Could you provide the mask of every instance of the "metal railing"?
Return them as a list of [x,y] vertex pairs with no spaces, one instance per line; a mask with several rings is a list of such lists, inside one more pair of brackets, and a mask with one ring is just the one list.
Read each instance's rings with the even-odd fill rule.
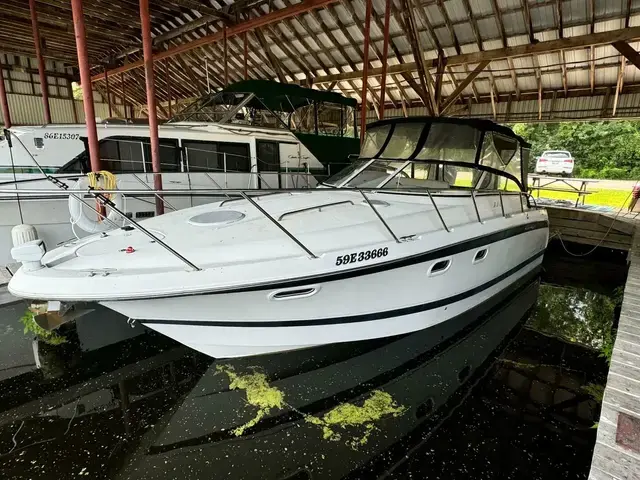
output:
[[[103,205],[109,207],[133,227],[151,239],[185,264],[192,270],[197,271],[201,269],[148,230],[119,210],[105,195],[113,194],[134,195],[152,194],[160,196],[178,196],[193,195],[199,192],[205,192],[209,195],[222,193],[228,197],[220,203],[219,208],[231,202],[245,200],[255,208],[281,231],[308,256],[314,260],[319,257],[305,245],[280,222],[289,215],[335,205],[350,203],[354,205],[351,200],[329,203],[283,213],[277,220],[256,202],[261,197],[274,194],[287,194],[300,193],[299,189],[282,189],[272,190],[250,189],[223,189],[155,190],[151,189],[139,190],[96,190],[89,188],[85,191],[78,190],[73,192],[57,190],[21,190],[20,194],[25,196],[46,194],[55,197],[65,197],[71,194],[77,197],[84,204],[99,214],[98,209],[92,207],[81,196],[85,194],[92,196]],[[444,197],[442,189],[432,193],[429,189],[422,189],[416,192],[378,189],[340,188],[333,191],[349,191],[358,192],[385,229],[396,243],[403,243],[416,235],[403,236],[399,237],[383,217],[370,199],[367,194],[385,194],[418,196],[429,199],[445,231],[449,233],[454,230],[446,222],[436,201],[437,197]],[[499,196],[501,216],[505,218],[511,217],[514,213],[506,214],[503,196],[518,196],[521,207],[521,212],[524,213],[523,195],[527,199],[528,207],[531,195],[527,192],[514,192],[498,190],[480,192],[470,191],[470,197],[479,223],[483,223],[477,201],[477,196]],[[15,191],[11,190],[4,190],[0,189],[0,194]],[[310,193],[312,191],[307,189],[302,191]],[[109,222],[119,228],[119,225]],[[455,194],[455,198],[462,197]]]

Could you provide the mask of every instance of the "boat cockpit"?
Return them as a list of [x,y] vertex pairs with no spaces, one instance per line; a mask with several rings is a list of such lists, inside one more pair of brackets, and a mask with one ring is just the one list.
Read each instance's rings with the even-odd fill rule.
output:
[[325,186],[341,188],[412,190],[443,190],[448,189],[474,191],[498,190],[526,192],[528,163],[530,144],[507,128],[486,120],[422,117],[413,117],[378,121],[368,126],[359,160],[324,182]]

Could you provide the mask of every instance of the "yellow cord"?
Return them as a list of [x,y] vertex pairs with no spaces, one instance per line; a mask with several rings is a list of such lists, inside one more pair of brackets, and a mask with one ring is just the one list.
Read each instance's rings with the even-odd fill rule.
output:
[[[89,172],[87,175],[90,187],[95,189],[106,190],[117,190],[117,183],[116,176],[108,171],[102,170],[98,172]],[[97,202],[97,208],[104,216],[104,207]],[[101,215],[98,215],[98,222],[101,222],[103,218]],[[104,194],[106,198],[111,198],[111,194]],[[99,186],[102,180],[103,186]]]
[[[98,172],[89,172],[87,175],[89,182],[90,187],[96,189],[115,190],[117,186],[116,176],[112,173],[108,171],[103,170]],[[103,184],[101,187],[99,184],[101,179]]]

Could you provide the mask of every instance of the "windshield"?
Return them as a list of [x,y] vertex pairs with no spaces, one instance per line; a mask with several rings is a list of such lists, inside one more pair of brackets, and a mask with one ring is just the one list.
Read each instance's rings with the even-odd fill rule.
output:
[[565,151],[549,151],[543,153],[543,157],[558,158],[570,158],[570,153]]

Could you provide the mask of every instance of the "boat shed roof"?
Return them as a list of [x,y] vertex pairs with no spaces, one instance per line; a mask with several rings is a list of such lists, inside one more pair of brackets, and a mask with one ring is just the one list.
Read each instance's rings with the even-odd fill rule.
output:
[[[388,63],[385,92],[386,115],[437,114],[489,117],[502,121],[640,117],[640,0],[390,0],[389,51],[384,59],[383,47],[386,0],[372,0],[367,96],[374,119],[380,107],[382,62]],[[366,0],[150,0],[150,19],[154,38],[156,94],[161,103],[192,98],[245,79],[312,85],[314,89],[335,91],[361,102]],[[131,105],[146,104],[138,0],[83,0],[94,87],[104,93],[107,73],[113,96],[123,95]],[[77,63],[70,1],[61,0],[34,0],[45,57],[73,66]],[[6,54],[0,57],[6,63],[8,54],[33,55],[29,2],[21,0],[0,0],[0,50]]]

